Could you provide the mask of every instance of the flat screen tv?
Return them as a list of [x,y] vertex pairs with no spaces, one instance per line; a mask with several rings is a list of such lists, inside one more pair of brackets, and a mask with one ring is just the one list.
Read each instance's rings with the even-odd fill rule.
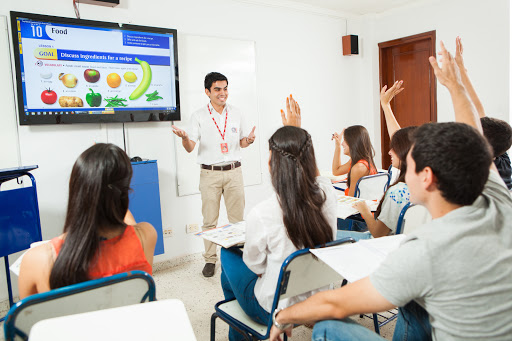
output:
[[177,33],[175,29],[159,28],[49,16],[16,12],[11,12],[12,39],[14,47],[17,88],[19,121],[21,125],[83,123],[131,122],[180,120],[179,84],[177,46]]

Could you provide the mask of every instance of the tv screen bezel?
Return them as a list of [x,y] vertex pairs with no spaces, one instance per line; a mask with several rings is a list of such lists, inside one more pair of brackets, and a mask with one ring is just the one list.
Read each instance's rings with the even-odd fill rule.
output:
[[[177,29],[155,27],[100,21],[79,19],[12,11],[10,11],[11,29],[11,36],[12,40],[15,64],[18,116],[20,125],[62,124],[83,123],[114,123],[137,122],[146,122],[177,121],[181,120],[179,80],[177,33]],[[17,21],[18,17],[25,18],[30,20],[48,22],[60,24],[95,27],[111,29],[166,34],[172,34],[173,39],[174,57],[176,98],[176,110],[170,113],[166,113],[161,110],[153,110],[139,109],[117,111],[113,114],[70,114],[48,115],[26,115],[24,109],[23,86],[21,74],[20,55],[19,51]],[[74,108],[62,108],[62,112],[82,111],[80,109]]]

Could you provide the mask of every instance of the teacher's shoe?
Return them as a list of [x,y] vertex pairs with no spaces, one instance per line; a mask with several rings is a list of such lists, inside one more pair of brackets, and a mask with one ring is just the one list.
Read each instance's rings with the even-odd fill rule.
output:
[[215,264],[213,263],[206,263],[202,271],[203,276],[206,277],[211,277],[214,275],[215,269]]

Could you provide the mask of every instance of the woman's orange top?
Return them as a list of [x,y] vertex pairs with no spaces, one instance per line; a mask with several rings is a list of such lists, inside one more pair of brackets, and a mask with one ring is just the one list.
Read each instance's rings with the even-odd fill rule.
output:
[[[133,226],[127,226],[122,234],[116,237],[109,239],[100,241],[100,246],[97,254],[94,258],[89,267],[89,273],[90,279],[95,279],[110,276],[116,274],[134,270],[142,270],[152,275],[152,267],[147,261],[140,241]],[[51,240],[57,256],[61,250],[64,240],[58,237]]]
[[[373,175],[377,174],[377,170],[376,168],[372,166],[370,170],[370,164],[365,160],[359,160],[356,164],[360,163],[362,164],[369,170],[369,174],[367,175]],[[348,196],[349,190],[349,188],[347,187],[344,192],[345,196]]]

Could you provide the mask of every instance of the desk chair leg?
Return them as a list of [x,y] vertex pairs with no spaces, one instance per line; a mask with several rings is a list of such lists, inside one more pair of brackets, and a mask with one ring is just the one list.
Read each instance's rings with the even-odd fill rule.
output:
[[210,341],[215,341],[215,331],[216,327],[215,325],[215,321],[218,316],[216,313],[213,313],[211,317],[211,321],[210,336]]
[[373,319],[375,332],[379,335],[380,335],[380,330],[379,326],[378,315],[374,313],[373,315]]
[[8,294],[10,307],[12,307],[14,304],[13,300],[11,282],[9,265],[8,256],[5,256],[4,258],[6,274],[6,278],[8,289]]

